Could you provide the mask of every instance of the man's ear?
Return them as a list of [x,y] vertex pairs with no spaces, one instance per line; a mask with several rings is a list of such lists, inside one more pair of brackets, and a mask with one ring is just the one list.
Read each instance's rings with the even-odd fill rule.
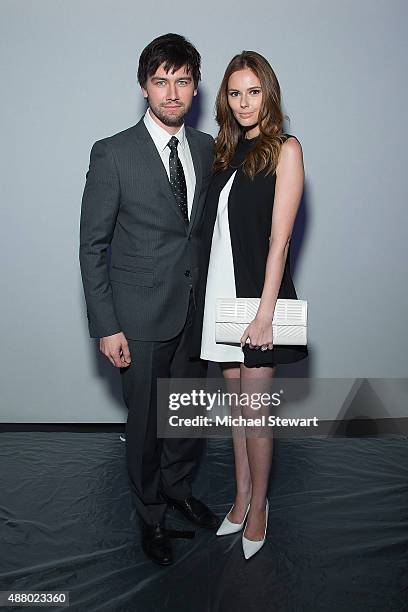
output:
[[196,88],[193,92],[193,96],[196,96],[198,91]]
[[141,87],[141,92],[142,90],[143,97],[147,99],[148,95],[148,94],[147,90],[143,87]]

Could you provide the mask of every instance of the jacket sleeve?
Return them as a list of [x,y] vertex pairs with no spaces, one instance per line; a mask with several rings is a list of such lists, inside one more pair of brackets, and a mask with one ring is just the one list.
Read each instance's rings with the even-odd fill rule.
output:
[[108,267],[108,248],[111,242],[119,209],[120,195],[120,184],[112,152],[105,139],[95,143],[91,149],[89,169],[86,175],[86,182],[82,199],[80,226],[80,240],[79,259],[87,309],[89,332],[91,337],[98,338],[118,333],[121,329],[115,313]]

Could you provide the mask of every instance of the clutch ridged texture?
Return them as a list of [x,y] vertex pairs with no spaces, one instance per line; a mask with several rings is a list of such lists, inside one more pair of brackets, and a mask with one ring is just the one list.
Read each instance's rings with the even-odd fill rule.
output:
[[[238,344],[246,328],[256,315],[260,304],[260,298],[216,298],[216,310],[215,341],[219,343],[229,343]],[[273,345],[307,345],[307,301],[294,299],[277,299],[272,323],[273,331]]]

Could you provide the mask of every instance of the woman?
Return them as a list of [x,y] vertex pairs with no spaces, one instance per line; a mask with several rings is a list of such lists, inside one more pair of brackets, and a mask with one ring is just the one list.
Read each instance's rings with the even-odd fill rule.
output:
[[[219,131],[216,140],[214,170],[206,205],[206,226],[209,255],[206,289],[203,313],[201,359],[220,362],[227,385],[239,381],[240,392],[265,391],[275,373],[275,364],[294,362],[307,356],[306,346],[273,346],[272,321],[277,298],[297,298],[290,271],[290,238],[303,191],[304,175],[301,145],[296,138],[282,132],[283,121],[279,83],[273,70],[265,58],[256,52],[244,51],[232,59],[227,68],[217,96],[216,115]],[[236,430],[233,436],[236,482],[236,496],[232,507],[218,530],[217,535],[238,532],[246,524],[242,539],[245,557],[249,558],[261,548],[265,540],[268,512],[267,489],[271,465],[273,440],[270,431],[267,437],[241,437]],[[256,317],[247,327],[241,339],[241,346],[215,343],[215,300],[219,297],[257,297],[261,299]]]

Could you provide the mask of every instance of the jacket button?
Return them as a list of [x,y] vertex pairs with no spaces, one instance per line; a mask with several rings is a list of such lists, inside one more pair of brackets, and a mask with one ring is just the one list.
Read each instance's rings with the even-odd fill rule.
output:
[[184,273],[185,277],[190,277],[191,275],[191,274],[190,270],[186,270]]

